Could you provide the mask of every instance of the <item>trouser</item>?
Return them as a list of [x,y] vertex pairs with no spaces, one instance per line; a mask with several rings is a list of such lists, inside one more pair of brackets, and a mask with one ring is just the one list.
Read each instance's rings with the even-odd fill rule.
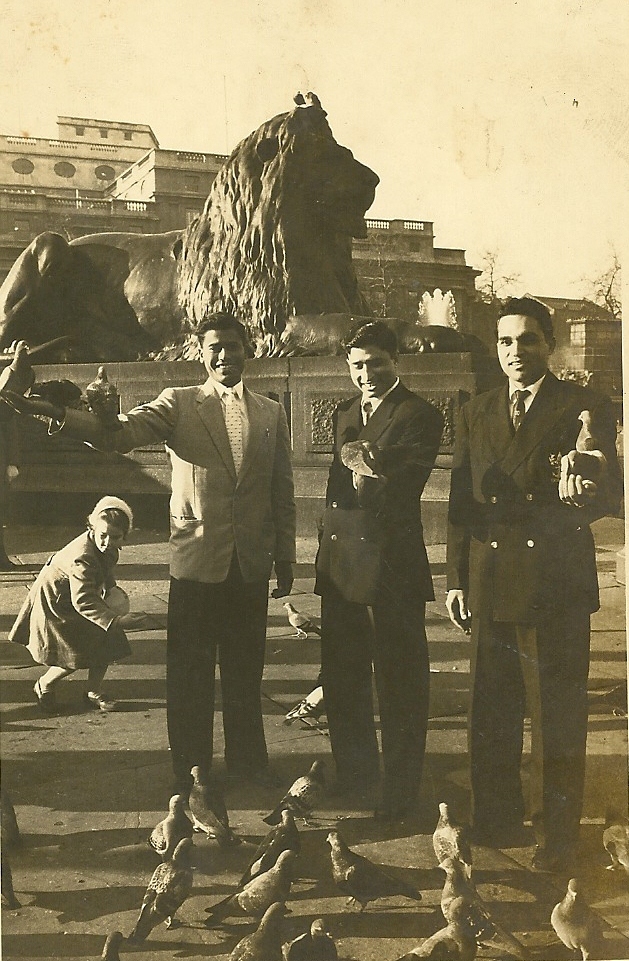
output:
[[378,776],[379,764],[372,694],[372,661],[374,666],[380,716],[384,779],[384,803],[407,805],[419,792],[425,748],[428,717],[429,665],[425,625],[425,604],[390,598],[372,607],[373,624],[367,606],[346,602],[331,586],[322,596],[322,678],[331,745],[339,779],[346,782],[372,780]]
[[268,594],[268,582],[244,583],[235,555],[227,579],[221,583],[211,584],[171,578],[168,614],[167,643],[167,724],[175,779],[186,785],[192,765],[198,765],[207,773],[212,764],[215,673],[217,654],[220,670],[226,766],[232,770],[250,771],[264,769],[268,762],[261,709],[260,690],[264,664]]
[[531,720],[531,742],[529,808],[538,843],[554,850],[564,849],[577,841],[583,801],[588,713],[587,684],[589,665],[589,613],[576,611],[565,617],[546,618],[535,627],[495,622],[482,615],[473,620],[472,695],[469,734],[474,823],[480,830],[513,826],[523,821],[525,809],[520,770],[523,747],[524,719],[527,714]]

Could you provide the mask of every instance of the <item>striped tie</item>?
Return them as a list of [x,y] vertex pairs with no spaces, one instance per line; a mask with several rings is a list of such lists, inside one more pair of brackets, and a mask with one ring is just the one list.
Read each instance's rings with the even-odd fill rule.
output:
[[236,473],[238,475],[243,459],[243,448],[242,421],[240,407],[238,399],[231,389],[230,391],[225,391],[224,397],[225,411],[225,422],[228,436]]

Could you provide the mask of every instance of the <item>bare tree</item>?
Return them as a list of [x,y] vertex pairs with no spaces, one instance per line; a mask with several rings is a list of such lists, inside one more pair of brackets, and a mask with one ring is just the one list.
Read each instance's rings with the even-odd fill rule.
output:
[[483,271],[477,280],[476,286],[481,298],[485,303],[492,304],[508,296],[510,288],[519,283],[520,275],[516,273],[510,274],[504,273],[500,262],[499,250],[486,250],[479,261]]
[[605,308],[618,320],[622,320],[621,285],[621,264],[617,253],[612,247],[611,256],[611,262],[606,269],[593,279],[584,279],[588,287],[589,295],[593,302]]

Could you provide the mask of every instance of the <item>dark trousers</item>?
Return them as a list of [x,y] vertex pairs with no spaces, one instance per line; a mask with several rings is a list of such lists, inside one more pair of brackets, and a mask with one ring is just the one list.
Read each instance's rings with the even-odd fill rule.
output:
[[531,718],[531,768],[529,809],[538,842],[552,850],[561,850],[576,843],[583,802],[588,712],[587,683],[589,664],[589,613],[576,611],[565,617],[547,618],[535,628],[517,630],[514,624],[494,622],[481,615],[474,625],[474,655],[472,659],[472,703],[470,719],[470,752],[474,823],[481,830],[513,826],[523,821],[525,806],[520,773],[525,715]]
[[384,803],[407,806],[418,794],[425,750],[428,717],[429,665],[425,625],[425,604],[388,598],[372,606],[373,626],[366,606],[345,601],[332,587],[322,595],[322,678],[331,745],[339,779],[344,782],[373,780],[380,773],[372,693],[372,661],[374,666],[380,716],[384,777]]
[[231,770],[247,771],[264,769],[268,762],[261,708],[260,689],[264,664],[268,594],[268,582],[244,583],[238,564],[234,561],[225,582],[213,584],[171,578],[168,614],[167,643],[167,723],[175,779],[186,785],[192,766],[199,765],[206,773],[211,767],[213,752],[213,725],[215,686],[215,669],[217,654],[220,669],[226,765]]

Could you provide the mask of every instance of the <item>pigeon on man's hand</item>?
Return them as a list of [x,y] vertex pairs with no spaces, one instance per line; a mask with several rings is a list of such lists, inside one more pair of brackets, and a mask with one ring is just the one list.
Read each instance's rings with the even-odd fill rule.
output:
[[275,902],[265,911],[256,931],[242,938],[236,945],[229,956],[229,961],[283,961],[282,948],[281,926],[286,910],[284,904]]
[[390,874],[382,867],[350,849],[338,831],[330,831],[325,839],[330,845],[333,880],[341,891],[349,896],[347,907],[354,903],[360,905],[361,912],[365,909],[369,902],[380,898],[402,896],[419,902],[423,896],[419,891],[404,881]]
[[578,891],[577,879],[569,879],[566,894],[562,901],[556,904],[551,913],[551,924],[555,932],[564,945],[573,951],[581,951],[583,961],[602,956],[600,952],[603,940],[602,926],[598,917],[581,898]]
[[285,902],[289,897],[292,880],[293,866],[296,856],[293,851],[283,851],[279,856],[275,865],[267,871],[256,876],[241,889],[206,909],[209,915],[205,922],[206,927],[213,927],[228,917],[246,915],[259,918],[275,902]]
[[220,846],[226,846],[241,843],[239,838],[235,836],[229,825],[228,815],[224,800],[217,786],[206,781],[199,767],[195,765],[191,770],[194,781],[190,791],[189,800],[189,808],[192,819],[194,830],[204,833],[211,838],[216,838]]
[[184,800],[182,795],[176,794],[169,799],[169,814],[154,827],[148,839],[149,844],[164,862],[170,859],[179,841],[186,837],[193,837],[193,824],[187,816],[184,809]]
[[313,621],[310,617],[299,611],[289,602],[285,602],[283,606],[287,611],[288,620],[290,625],[297,631],[294,637],[301,639],[307,639],[309,631],[321,636],[321,630]]
[[603,833],[603,845],[610,856],[612,863],[606,867],[609,870],[624,870],[629,876],[629,825],[619,823],[610,825],[606,827]]
[[442,801],[439,805],[440,817],[433,835],[433,846],[439,865],[447,858],[456,858],[465,864],[468,878],[471,878],[472,870],[472,857],[470,841],[470,830],[468,825],[457,824],[455,819],[451,816],[448,805]]
[[441,897],[441,908],[444,918],[448,923],[454,920],[462,921],[466,918],[479,946],[483,945],[484,941],[496,938],[514,955],[524,961],[529,956],[525,947],[493,918],[478,892],[473,882],[467,875],[467,866],[459,859],[448,857],[439,866],[445,872],[446,878]]
[[285,961],[337,961],[338,957],[337,949],[333,938],[327,930],[323,919],[317,918],[312,922],[308,931],[293,940],[286,946]]
[[281,852],[285,850],[290,850],[298,854],[301,847],[299,835],[292,813],[286,809],[281,812],[281,822],[271,829],[259,844],[249,865],[240,880],[239,887],[243,887],[253,878],[267,871],[274,866]]
[[103,949],[101,956],[102,961],[120,961],[119,949],[121,944],[125,940],[124,937],[120,931],[115,931],[108,934]]
[[128,939],[136,943],[144,941],[153,928],[165,920],[167,929],[172,926],[176,912],[188,897],[192,889],[193,879],[190,857],[193,845],[191,838],[184,838],[178,844],[170,860],[159,864],[155,870],[147,888],[136,924]]
[[321,798],[325,785],[325,766],[323,760],[315,760],[307,774],[296,779],[279,803],[269,815],[263,819],[266,824],[273,825],[279,824],[282,810],[288,810],[296,817],[303,819],[308,824],[308,819]]

